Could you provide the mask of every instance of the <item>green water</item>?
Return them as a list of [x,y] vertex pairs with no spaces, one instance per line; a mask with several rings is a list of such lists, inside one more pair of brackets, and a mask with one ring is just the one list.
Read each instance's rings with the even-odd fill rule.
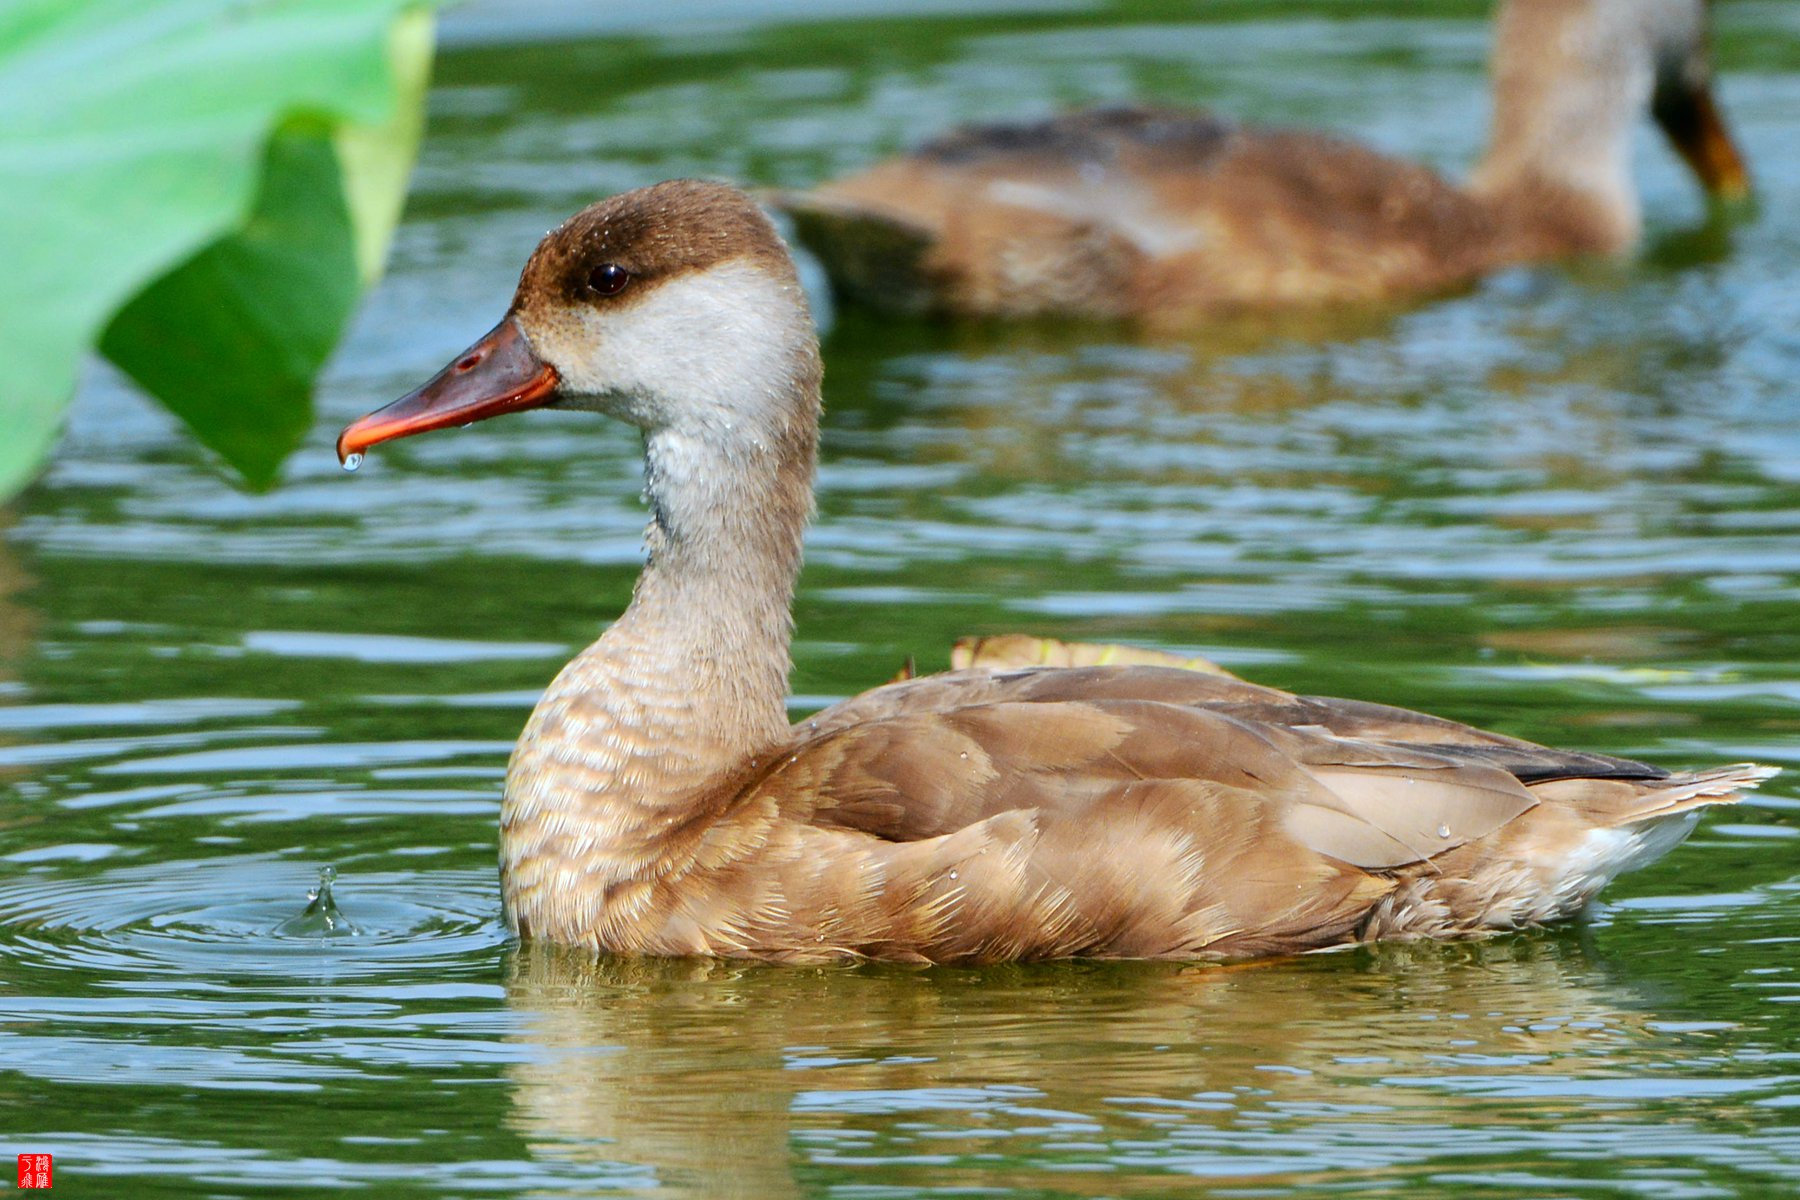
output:
[[[337,427],[415,383],[495,320],[536,237],[596,195],[684,172],[800,185],[965,118],[1136,96],[1203,100],[1258,119],[1336,127],[1457,171],[1472,159],[1484,116],[1480,6],[1268,4],[985,7],[980,15],[747,24],[716,2],[673,24],[649,6],[485,4],[448,16],[428,140],[391,276],[369,302],[322,392],[317,433],[272,495],[245,496],[165,417],[97,367],[50,474],[0,521],[0,1153],[54,1152],[58,1188],[76,1196],[1110,1196],[1356,1194],[1708,1197],[1800,1191],[1800,806],[1792,773],[1738,809],[1714,815],[1664,864],[1621,881],[1583,925],[1470,945],[1384,947],[1244,969],[1082,964],[973,971],[602,963],[509,944],[499,918],[493,835],[503,761],[538,687],[627,600],[642,526],[635,436],[592,417],[538,413],[383,448],[353,477],[328,451]],[[1723,95],[1764,191],[1754,220],[1710,225],[1678,164],[1646,135],[1639,149],[1649,244],[1633,264],[1511,274],[1428,308],[1216,329],[1190,343],[1137,343],[1105,330],[948,331],[837,314],[831,325],[820,510],[798,604],[797,711],[885,680],[909,654],[931,667],[956,635],[1017,629],[1202,652],[1274,685],[1410,704],[1528,737],[1690,767],[1747,759],[1800,768],[1800,4],[1738,0],[1719,6]],[[282,933],[327,864],[352,937]]]

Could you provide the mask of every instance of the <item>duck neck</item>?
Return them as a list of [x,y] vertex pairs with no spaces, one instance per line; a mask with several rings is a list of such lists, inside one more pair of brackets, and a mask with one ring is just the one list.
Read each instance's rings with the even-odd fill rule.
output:
[[627,610],[605,635],[570,665],[603,693],[623,700],[609,715],[621,726],[658,730],[657,744],[635,746],[638,769],[656,760],[664,788],[676,794],[695,772],[708,776],[785,734],[793,592],[800,566],[802,537],[810,512],[817,429],[742,431],[711,426],[652,430],[646,437],[646,495],[653,515],[645,537],[649,557]]
[[781,360],[779,380],[745,362],[737,397],[712,396],[680,421],[659,422],[621,412],[645,426],[648,560],[626,611],[601,638],[567,665],[540,701],[516,749],[509,771],[501,824],[501,855],[510,912],[522,928],[582,937],[588,921],[568,897],[569,877],[581,877],[583,893],[678,868],[686,843],[720,786],[785,737],[792,599],[812,497],[817,442],[820,370],[809,319],[799,312],[805,333]]
[[1490,202],[1502,227],[1550,240],[1543,253],[1617,253],[1635,242],[1639,229],[1639,203],[1630,170],[1632,130],[1649,103],[1655,80],[1655,61],[1642,25],[1641,0],[1506,0],[1495,17],[1494,104],[1490,146],[1471,179],[1470,190]]

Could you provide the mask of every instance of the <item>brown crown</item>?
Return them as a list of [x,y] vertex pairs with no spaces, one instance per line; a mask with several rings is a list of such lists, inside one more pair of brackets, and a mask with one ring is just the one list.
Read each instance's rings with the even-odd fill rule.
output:
[[774,271],[791,275],[793,269],[788,250],[768,218],[747,194],[729,185],[699,180],[672,180],[627,192],[590,205],[544,237],[523,270],[513,307],[526,308],[534,301],[564,304],[593,298],[589,282],[595,270],[611,262],[631,273],[633,289],[736,259],[751,259]]

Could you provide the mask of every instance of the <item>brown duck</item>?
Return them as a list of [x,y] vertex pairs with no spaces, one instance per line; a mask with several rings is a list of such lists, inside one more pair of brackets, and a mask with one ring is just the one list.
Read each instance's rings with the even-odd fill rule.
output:
[[646,440],[649,559],[625,613],[556,677],[530,719],[509,765],[499,832],[505,908],[519,935],[628,954],[976,961],[1084,956],[1147,958],[1268,955],[1393,936],[1457,936],[1557,919],[1580,909],[1614,874],[1657,858],[1687,834],[1700,807],[1732,800],[1772,772],[1749,764],[1677,776],[1641,763],[1548,748],[1379,704],[1297,696],[1200,670],[1116,665],[961,670],[882,686],[791,726],[786,716],[792,597],[811,503],[822,376],[815,333],[786,247],[748,196],[724,185],[677,180],[590,206],[547,236],[528,261],[506,318],[423,387],[344,430],[338,452],[347,459],[382,441],[539,405],[600,411],[640,427]]
[[813,191],[776,198],[793,215],[800,240],[820,256],[839,294],[884,309],[957,315],[1131,317],[1159,325],[1193,323],[1222,312],[1375,300],[1448,290],[1504,265],[1625,250],[1638,238],[1640,213],[1629,165],[1631,130],[1647,108],[1708,190],[1727,199],[1748,194],[1748,173],[1712,99],[1704,0],[1502,0],[1496,20],[1493,129],[1487,153],[1465,187],[1421,166],[1322,134],[1243,127],[1204,113],[1134,108],[1079,112],[1033,123],[973,126]]

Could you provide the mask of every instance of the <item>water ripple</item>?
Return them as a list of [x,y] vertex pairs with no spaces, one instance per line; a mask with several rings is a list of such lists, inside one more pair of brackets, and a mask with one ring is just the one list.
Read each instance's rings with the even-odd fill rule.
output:
[[361,932],[355,937],[282,936],[275,928],[304,908],[318,869],[260,854],[126,867],[83,877],[32,871],[0,884],[0,957],[20,969],[93,972],[116,987],[133,987],[133,979],[171,976],[258,978],[274,982],[321,973],[334,977],[375,975],[400,969],[443,969],[487,958],[509,938],[499,916],[495,873],[468,869],[362,873],[351,867],[341,871],[335,886],[339,906]]

